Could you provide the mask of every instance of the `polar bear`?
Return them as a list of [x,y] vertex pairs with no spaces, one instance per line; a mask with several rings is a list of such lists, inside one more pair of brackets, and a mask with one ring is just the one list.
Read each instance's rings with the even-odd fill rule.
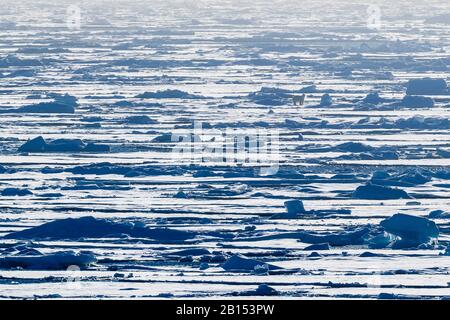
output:
[[292,96],[294,106],[295,105],[303,105],[305,100],[305,94],[300,95],[302,96]]

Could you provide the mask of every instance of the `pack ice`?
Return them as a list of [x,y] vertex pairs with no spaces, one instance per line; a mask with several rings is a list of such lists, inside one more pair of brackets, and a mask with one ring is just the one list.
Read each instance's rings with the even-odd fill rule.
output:
[[[450,33],[448,0],[398,2],[381,0],[373,4],[329,0],[283,1],[176,1],[85,1],[57,3],[50,0],[1,0],[0,17],[0,299],[213,299],[269,297],[303,299],[450,299],[450,263]],[[376,5],[380,10],[379,20],[369,14]]]

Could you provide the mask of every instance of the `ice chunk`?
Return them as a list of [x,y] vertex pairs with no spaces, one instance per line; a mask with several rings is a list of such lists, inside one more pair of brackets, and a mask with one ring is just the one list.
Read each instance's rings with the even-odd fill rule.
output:
[[191,248],[193,249],[188,249],[172,252],[168,255],[179,256],[195,256],[208,255],[210,254],[209,250],[201,248]]
[[321,255],[317,252],[314,251],[308,255],[308,258],[320,258],[323,256]]
[[187,199],[188,197],[188,195],[184,192],[181,190],[177,192],[174,196],[174,198]]
[[419,243],[424,243],[428,242],[432,238],[438,238],[439,232],[437,225],[432,221],[427,218],[398,213],[391,217],[380,222],[380,225],[388,232],[394,235],[401,237],[402,240],[411,241]]
[[300,242],[311,244],[329,243],[332,246],[337,246],[356,245],[365,243],[365,239],[372,230],[371,228],[367,227],[353,229],[351,230],[347,230],[342,232],[330,233],[316,233],[300,231],[292,232],[281,232],[277,234],[266,235],[246,238],[236,238],[235,241],[262,241],[278,239],[296,239]]
[[264,296],[272,296],[280,294],[275,289],[271,287],[266,284],[260,284],[256,290],[255,291],[255,295]]
[[385,171],[380,170],[373,172],[372,176],[372,180],[377,179],[386,179],[390,177],[390,174],[387,172]]
[[63,95],[59,93],[49,93],[47,97],[52,98],[56,101],[55,102],[61,103],[66,105],[75,107],[78,106],[78,101],[76,97],[66,93],[66,94]]
[[385,248],[391,244],[395,237],[386,232],[381,232],[377,234],[371,234],[367,235],[366,239],[366,243],[367,243],[369,248],[374,249],[378,249]]
[[232,294],[234,295],[239,296],[272,296],[279,295],[279,292],[266,284],[260,284],[256,290],[252,290],[240,292],[236,292]]
[[80,139],[58,139],[51,141],[47,143],[41,135],[36,138],[29,140],[22,145],[18,148],[18,152],[34,152],[38,153],[47,152],[109,152],[110,148],[108,145],[92,143],[86,144]]
[[407,95],[443,95],[448,94],[448,89],[446,81],[443,79],[421,78],[423,79],[412,79],[408,81],[407,88],[407,92],[406,90]]
[[0,67],[21,66],[39,66],[43,64],[44,63],[40,60],[36,59],[22,59],[17,57],[13,55],[8,55],[5,57],[0,58]]
[[43,152],[46,146],[46,143],[42,136],[40,136],[33,139],[29,140],[20,147],[19,147],[18,151],[21,152]]
[[62,114],[66,113],[71,114],[75,113],[75,108],[71,105],[55,102],[44,102],[36,104],[21,107],[15,110],[15,112],[20,113],[51,113]]
[[430,174],[424,171],[414,170],[413,169],[398,173],[393,173],[392,175],[388,174],[384,176],[380,173],[374,174],[371,179],[371,183],[375,185],[381,185],[385,186],[389,185],[394,186],[412,186],[424,184],[432,180]]
[[180,90],[176,90],[166,89],[168,90],[164,90],[155,92],[145,92],[136,96],[136,98],[143,98],[150,99],[148,98],[157,99],[168,99],[172,98],[181,99],[204,99],[205,97],[198,95],[194,95]]
[[450,120],[446,118],[432,117],[428,117],[426,118],[420,115],[416,115],[407,119],[401,118],[395,121],[395,127],[403,129],[450,129]]
[[441,157],[444,158],[448,158],[446,159],[450,158],[450,151],[439,148],[436,150],[436,154]]
[[26,189],[12,188],[5,188],[1,193],[2,196],[22,196],[31,195],[33,194],[30,190]]
[[435,211],[431,211],[428,215],[428,218],[436,219],[449,218],[450,218],[450,213],[442,210],[433,210]]
[[321,97],[320,106],[328,106],[332,105],[333,101],[332,97],[328,94],[327,93],[325,94]]
[[348,152],[356,152],[354,153],[360,152],[364,152],[373,150],[374,149],[370,146],[366,145],[362,143],[356,142],[348,142],[337,145],[335,148],[337,151]]
[[299,93],[315,93],[319,92],[316,85],[310,85],[305,87],[304,87],[298,90]]
[[287,210],[287,212],[280,213],[272,215],[269,219],[295,219],[300,218],[305,214],[309,214],[311,213],[304,210],[305,209],[301,210],[300,205],[297,203],[299,202],[301,203],[301,207],[303,207],[303,205],[301,201],[295,200],[290,200],[292,201],[287,201],[291,203],[289,206],[286,206],[286,202],[285,201],[285,206]]
[[257,104],[261,105],[274,106],[279,106],[283,105],[288,104],[291,97],[291,91],[279,88],[263,87],[258,92],[250,93],[248,97]]
[[158,122],[145,115],[140,115],[138,116],[130,116],[124,119],[123,121],[124,123],[135,124],[155,124]]
[[27,242],[29,243],[19,243],[7,248],[0,250],[0,255],[3,256],[33,256],[38,255],[38,256],[42,255],[42,253],[32,247],[32,242]]
[[53,98],[54,101],[48,102],[43,102],[35,104],[27,105],[14,109],[8,109],[0,111],[2,113],[32,113],[55,114],[71,114],[75,113],[75,107],[78,106],[77,98],[68,94],[63,95],[55,93],[52,93],[48,95],[49,98]]
[[25,77],[34,77],[36,76],[36,72],[32,70],[17,70],[7,74],[3,74],[3,76],[0,72],[0,78],[6,77],[6,78]]
[[369,93],[363,100],[364,103],[374,104],[375,105],[383,102],[385,100],[380,97],[378,92],[371,92],[373,93]]
[[72,265],[76,265],[80,267],[85,267],[97,261],[94,255],[89,252],[80,252],[76,253],[72,251],[64,251],[43,255],[35,255],[19,256],[17,255],[4,257],[0,258],[0,268],[8,268],[6,269],[17,268],[47,270],[63,270]]
[[110,152],[110,146],[105,144],[89,143],[82,149],[83,152],[96,153],[105,153]]
[[372,252],[366,251],[362,253],[358,256],[361,257],[365,258],[376,257],[384,257],[387,255],[374,253]]
[[320,243],[316,244],[313,244],[308,246],[303,249],[306,251],[311,251],[326,250],[330,250],[330,246],[329,243]]
[[[176,141],[179,137],[170,133],[164,133],[158,136],[157,136],[151,140],[151,142],[160,143],[168,143]],[[191,141],[190,139],[189,141]]]
[[296,219],[304,217],[302,216],[320,215],[324,216],[328,215],[343,214],[350,214],[351,212],[350,210],[344,209],[319,210],[305,210],[302,200],[289,200],[284,203],[285,209],[286,207],[286,212],[275,214],[269,218],[272,219]]
[[246,258],[242,256],[236,255],[232,255],[222,266],[222,268],[227,271],[251,271],[251,272],[255,270],[255,267],[263,265],[267,265],[269,270],[275,270],[282,269],[282,268],[269,264],[255,260]]
[[406,95],[402,100],[400,104],[405,107],[418,108],[430,108],[434,106],[434,101],[433,99],[429,97]]
[[378,200],[401,199],[411,199],[407,192],[403,190],[389,187],[376,185],[369,183],[362,186],[357,187],[357,189],[353,192],[352,197],[356,199]]
[[300,213],[304,213],[305,211],[305,209],[302,201],[300,200],[290,200],[283,203],[289,215],[296,215]]
[[45,144],[44,152],[78,152],[82,151],[85,147],[86,146],[82,140],[78,139],[57,139]]
[[201,270],[205,270],[209,268],[209,267],[208,263],[203,262],[199,265],[199,269]]
[[194,233],[172,229],[164,228],[150,228],[144,227],[130,223],[121,223],[103,219],[97,219],[91,216],[88,216],[75,219],[71,218],[58,220],[46,223],[42,225],[19,231],[8,234],[3,238],[12,239],[51,239],[56,240],[86,238],[103,238],[118,237],[125,235],[136,238],[145,238],[154,239],[163,242],[178,241],[182,241],[195,237]]

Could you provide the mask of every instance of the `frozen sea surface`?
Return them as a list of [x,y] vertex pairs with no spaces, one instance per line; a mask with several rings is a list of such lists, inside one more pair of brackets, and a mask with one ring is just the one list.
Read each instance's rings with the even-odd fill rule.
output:
[[[2,0],[0,11],[0,287],[0,298],[208,298],[265,297],[256,289],[263,283],[276,290],[276,298],[362,298],[435,299],[450,298],[450,208],[450,91],[426,91],[418,101],[405,100],[409,79],[435,78],[449,83],[450,57],[450,7],[447,1],[430,0],[425,3],[380,1],[376,7],[353,1],[116,1],[67,2]],[[279,136],[278,172],[260,176],[258,167],[248,162],[238,166],[216,161],[192,164],[188,158],[173,157],[171,135],[191,135],[194,122],[203,123],[203,132],[211,145],[216,131],[234,127],[245,132],[277,132]],[[397,213],[426,217],[435,210],[444,211],[430,216],[439,229],[439,236],[414,245],[401,247],[396,236],[379,230],[379,222]],[[65,226],[24,237],[21,231],[64,219],[94,217],[99,224],[107,220],[112,231],[92,232],[87,225]],[[384,197],[353,192],[370,181],[385,188],[391,196],[400,188],[407,197]],[[302,200],[305,211],[289,219],[270,219],[285,215],[284,201]],[[225,262],[236,255],[249,260],[237,269],[223,268]],[[25,142],[40,136],[46,141],[22,152],[18,150]],[[293,106],[291,95],[306,94],[304,106]],[[43,104],[48,113],[30,112]],[[62,113],[58,103],[74,106]],[[63,145],[59,139],[79,139]],[[377,91],[378,99],[366,96]],[[331,105],[322,95],[331,95]]]

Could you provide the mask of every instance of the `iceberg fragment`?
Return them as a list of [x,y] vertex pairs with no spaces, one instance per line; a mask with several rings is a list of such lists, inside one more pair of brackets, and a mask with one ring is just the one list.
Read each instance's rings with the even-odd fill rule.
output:
[[423,79],[412,79],[408,81],[406,94],[410,95],[443,95],[448,94],[448,89],[446,81],[443,79],[421,78]]
[[70,218],[52,221],[41,225],[20,231],[10,233],[3,237],[9,239],[44,239],[59,240],[68,239],[91,238],[110,238],[119,237],[122,235],[126,235],[137,238],[145,238],[157,240],[162,242],[181,241],[193,238],[195,234],[191,232],[165,228],[149,228],[140,226],[140,224],[115,222],[105,219],[99,219],[89,216],[78,218]]
[[394,235],[399,236],[402,240],[418,244],[425,243],[429,242],[431,238],[437,238],[439,235],[439,230],[436,224],[432,221],[426,218],[405,214],[398,213],[389,218],[384,220],[380,222],[380,225],[388,232]]
[[37,255],[28,255],[24,256],[18,255],[2,257],[0,259],[0,268],[10,269],[19,267],[25,269],[50,270],[63,270],[73,265],[80,267],[85,267],[97,261],[96,257],[91,252],[85,252],[63,251],[49,254]]
[[232,255],[222,266],[222,268],[227,271],[247,271],[253,272],[258,266],[267,265],[268,270],[273,270],[282,269],[280,267],[262,262],[261,262],[257,260],[251,259],[238,255]]
[[357,189],[353,192],[352,197],[356,199],[379,200],[405,199],[411,199],[407,192],[403,190],[384,186],[375,185],[369,182],[368,184],[361,186],[357,187]]

